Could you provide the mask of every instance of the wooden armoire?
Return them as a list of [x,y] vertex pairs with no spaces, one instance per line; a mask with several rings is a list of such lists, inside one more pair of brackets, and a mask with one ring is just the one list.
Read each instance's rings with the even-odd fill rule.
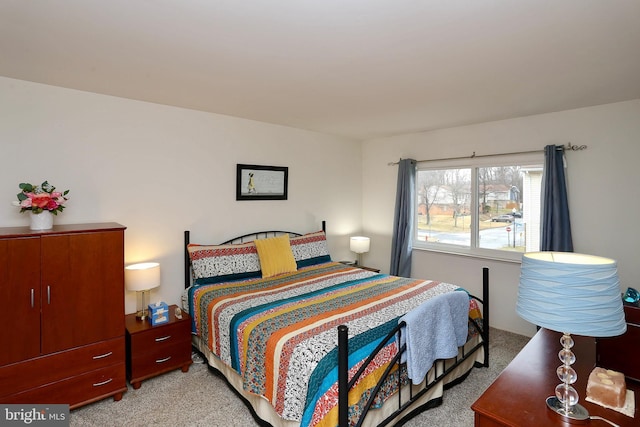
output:
[[50,403],[69,404],[71,409],[108,397],[120,400],[126,389],[124,302],[124,226],[116,223],[57,225],[50,230],[34,231],[26,227],[0,228],[0,370],[0,402],[29,404]]

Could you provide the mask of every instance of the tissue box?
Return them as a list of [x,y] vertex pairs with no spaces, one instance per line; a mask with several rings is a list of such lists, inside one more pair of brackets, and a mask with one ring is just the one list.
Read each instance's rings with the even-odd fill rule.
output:
[[149,316],[152,327],[153,326],[169,322],[169,318],[168,305],[163,302],[157,302],[148,306],[149,312]]

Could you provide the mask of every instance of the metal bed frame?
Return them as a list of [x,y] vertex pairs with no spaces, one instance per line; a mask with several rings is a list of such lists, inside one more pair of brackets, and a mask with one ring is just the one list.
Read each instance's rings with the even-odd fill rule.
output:
[[[484,359],[483,363],[474,362],[474,367],[489,367],[489,271],[488,267],[483,267],[482,299],[470,294],[470,297],[478,301],[482,307],[482,325],[470,318],[470,321],[483,339],[468,350],[463,345],[452,363],[448,365],[444,363],[434,362],[434,378],[430,380],[425,380],[418,391],[408,386],[408,397],[403,398],[401,379],[398,375],[398,390],[395,397],[387,399],[386,404],[397,399],[397,409],[377,425],[384,426],[392,422],[396,425],[400,425],[427,409],[437,406],[442,403],[442,398],[427,402],[413,409],[406,414],[402,414],[417,401],[432,389],[458,366],[471,357],[480,349],[484,349]],[[370,355],[352,378],[348,380],[348,356],[349,352],[348,337],[348,329],[346,325],[341,325],[337,327],[338,350],[338,395],[339,427],[349,427],[348,400],[348,394],[368,365],[389,340],[400,334],[404,321],[395,327]],[[355,426],[362,426],[368,413],[372,409],[376,395],[390,375],[394,366],[401,367],[401,358],[406,349],[406,343],[399,350],[374,388]],[[246,234],[226,241],[220,244],[230,244],[247,242],[260,238],[272,237],[285,234],[292,236],[301,236],[301,233],[285,231],[260,231]],[[190,242],[190,232],[185,230],[184,235],[185,260],[185,289],[191,285],[191,276],[190,261],[187,246]],[[458,379],[446,385],[445,389],[463,381],[470,372],[470,370]],[[326,222],[322,220],[322,230],[326,232]],[[250,411],[257,417],[251,406]]]
[[[401,379],[398,375],[397,382],[398,389],[397,400],[398,408],[381,422],[377,425],[384,426],[395,420],[397,425],[401,425],[414,416],[430,407],[439,405],[441,400],[434,405],[429,406],[429,402],[413,410],[398,420],[396,420],[401,414],[435,386],[463,362],[474,355],[479,349],[484,348],[484,361],[480,366],[489,367],[489,330],[488,326],[489,314],[488,306],[489,284],[489,268],[483,267],[483,299],[470,295],[482,304],[483,322],[481,327],[474,319],[469,319],[483,339],[470,349],[460,348],[459,354],[455,358],[455,362],[448,366],[444,364],[440,365],[438,361],[434,362],[435,377],[431,380],[425,380],[419,391],[414,391],[413,387],[408,387],[409,397],[403,400]],[[338,355],[339,427],[349,427],[348,406],[348,394],[368,365],[387,342],[400,334],[405,322],[400,322],[381,342],[349,381],[348,376],[348,328],[344,325],[338,326]],[[372,407],[377,394],[391,373],[394,366],[401,367],[401,358],[406,349],[406,344],[402,345],[376,385],[355,425],[357,427],[362,425],[368,412]],[[447,386],[452,386],[465,379],[468,374]]]

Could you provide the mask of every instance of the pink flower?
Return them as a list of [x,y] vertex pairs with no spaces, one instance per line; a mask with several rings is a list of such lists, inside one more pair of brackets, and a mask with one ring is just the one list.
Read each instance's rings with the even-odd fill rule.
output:
[[43,208],[43,209],[48,206],[48,205],[51,200],[51,196],[47,193],[41,193],[37,194],[34,194],[33,197],[30,196],[32,200],[32,206],[39,208]]
[[24,209],[31,208],[32,204],[32,202],[30,198],[27,198],[21,202],[19,206]]

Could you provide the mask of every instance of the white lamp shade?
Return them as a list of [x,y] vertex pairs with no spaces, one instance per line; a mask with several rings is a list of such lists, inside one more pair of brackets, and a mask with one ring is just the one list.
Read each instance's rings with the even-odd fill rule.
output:
[[559,332],[596,337],[606,337],[619,335],[627,331],[624,315],[616,261],[608,258],[569,252],[534,252],[524,254],[522,259],[521,274],[516,307],[516,311],[520,317],[536,325]]
[[361,236],[354,236],[350,238],[350,249],[351,251],[359,254],[368,252],[370,248],[370,238]]
[[143,263],[133,264],[125,267],[125,278],[126,288],[131,291],[144,291],[160,286],[160,265],[156,262]]

